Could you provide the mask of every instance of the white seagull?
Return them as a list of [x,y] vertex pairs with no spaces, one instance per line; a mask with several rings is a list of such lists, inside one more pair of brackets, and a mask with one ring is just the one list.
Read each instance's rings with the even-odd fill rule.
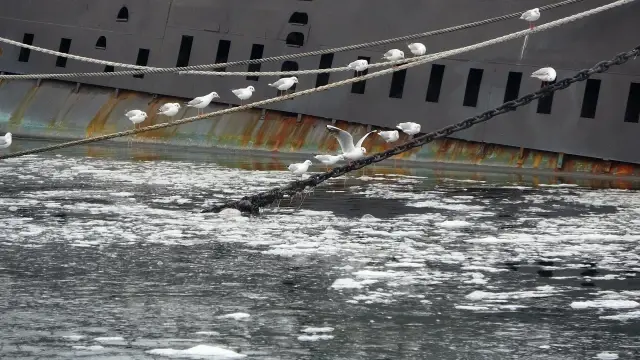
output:
[[420,132],[421,128],[421,125],[413,122],[406,122],[402,123],[399,123],[396,127],[405,133],[411,136],[412,136]]
[[547,82],[551,82],[555,80],[556,78],[556,70],[551,67],[545,67],[538,70],[537,70],[531,74],[531,77],[536,78],[542,81],[543,82],[543,86],[545,86]]
[[367,136],[372,133],[377,131],[372,131],[365,134],[354,146],[353,142],[353,138],[351,134],[343,130],[331,125],[327,125],[328,130],[337,140],[342,150],[344,158],[351,160],[356,160],[364,157],[366,153],[366,149],[362,145]]
[[252,86],[247,86],[249,87],[239,89],[235,89],[231,91],[241,100],[241,106],[243,102],[243,101],[249,99],[252,95],[255,90],[256,89]]
[[383,55],[383,58],[389,61],[394,61],[404,59],[404,52],[400,50],[396,49],[392,49],[388,51]]
[[412,53],[412,54],[416,56],[420,56],[425,55],[427,50],[425,45],[421,43],[412,43],[408,45],[408,47]]
[[8,132],[2,137],[0,137],[0,148],[7,148],[11,145],[12,141],[12,134],[9,132]]
[[135,129],[137,124],[142,123],[147,117],[147,116],[146,112],[139,110],[130,110],[132,111],[128,111],[125,115],[134,125],[134,129]]
[[280,79],[273,83],[268,84],[268,86],[277,88],[280,91],[286,91],[288,90],[296,84],[298,83],[298,80],[296,76],[291,76],[293,77],[285,77]]
[[344,155],[315,155],[314,158],[316,159],[327,166],[327,171],[329,165],[333,165],[337,163],[339,161],[343,161],[344,159]]
[[369,65],[367,60],[363,59],[359,59],[349,63],[347,67],[356,71],[356,75],[359,75],[360,72],[365,71],[368,67]]
[[159,112],[158,113],[159,115],[163,115],[171,117],[175,116],[177,114],[181,107],[179,103],[166,103],[159,108]]
[[388,143],[396,141],[399,139],[399,133],[396,129],[391,131],[380,131],[376,133],[381,137]]
[[533,22],[537,21],[540,17],[540,12],[539,8],[536,8],[528,10],[521,15],[520,19],[527,21],[530,23],[530,29],[534,28]]
[[185,104],[189,107],[194,107],[198,109],[198,115],[200,115],[200,110],[203,109],[209,105],[211,101],[215,98],[219,98],[219,96],[216,92],[212,92],[204,96],[197,97],[190,101]]
[[309,160],[306,160],[302,163],[297,163],[291,164],[288,166],[288,170],[292,172],[293,174],[302,176],[305,172],[306,173],[309,167],[313,163]]

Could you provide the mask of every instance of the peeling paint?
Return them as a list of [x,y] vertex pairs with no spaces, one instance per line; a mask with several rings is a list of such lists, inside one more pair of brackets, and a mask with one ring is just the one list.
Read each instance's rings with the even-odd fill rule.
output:
[[[0,108],[7,115],[0,123],[17,136],[34,136],[56,139],[77,139],[131,129],[132,125],[124,115],[127,110],[140,109],[147,112],[148,117],[140,126],[148,126],[195,115],[197,110],[185,107],[173,118],[157,115],[157,110],[165,102],[175,102],[184,103],[185,99],[169,97],[156,97],[145,94],[83,85],[77,91],[74,84],[56,81],[33,82],[31,87],[16,81],[1,81],[0,86],[0,96],[12,95],[11,99],[16,98],[20,99],[17,105],[12,100],[11,109]],[[129,141],[203,147],[211,147],[311,154],[335,153],[340,149],[336,139],[325,130],[332,120],[306,115],[299,116],[280,112],[253,109],[238,113],[229,114],[178,126],[141,133],[131,139],[119,138],[113,141],[124,142]],[[440,139],[421,147],[396,156],[392,160],[406,160],[435,163],[477,165],[547,171],[559,174],[573,173],[627,177],[640,176],[640,166],[571,155],[453,139]],[[372,134],[363,142],[370,155],[392,148],[394,144],[387,144],[379,136]],[[368,132],[368,126],[337,120],[333,125],[352,133],[356,141]],[[287,165],[274,158],[273,162],[242,165],[256,169],[285,170]],[[226,108],[230,105],[212,103],[206,111],[210,112]],[[88,147],[87,156],[101,156],[102,151]],[[154,159],[156,155],[141,153],[135,156],[141,160]],[[615,187],[624,187],[631,185],[621,180],[617,180]],[[407,135],[401,133],[398,144],[410,139]],[[47,91],[47,96],[36,96],[42,91]],[[28,121],[24,121],[26,113],[30,114]]]

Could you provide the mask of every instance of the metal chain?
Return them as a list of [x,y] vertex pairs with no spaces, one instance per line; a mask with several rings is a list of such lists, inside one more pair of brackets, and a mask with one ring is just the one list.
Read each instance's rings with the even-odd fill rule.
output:
[[[426,32],[388,39],[328,49],[319,50],[303,53],[284,55],[258,59],[244,60],[224,63],[195,65],[183,67],[167,68],[148,67],[123,63],[119,63],[64,53],[31,45],[0,37],[1,42],[53,55],[81,61],[123,68],[137,69],[127,71],[45,74],[11,75],[0,75],[0,79],[60,79],[78,77],[92,77],[125,76],[147,74],[172,73],[195,70],[208,70],[228,67],[279,61],[361,49],[444,34],[494,23],[520,17],[523,11],[519,12],[474,22]],[[540,7],[541,12],[571,4],[578,3],[585,0],[567,0],[561,2]],[[256,76],[261,74],[253,73],[246,75],[242,72],[242,76]],[[278,75],[290,74],[286,72]]]
[[313,188],[328,179],[341,176],[347,173],[384,160],[396,155],[424,145],[437,139],[450,136],[457,132],[468,129],[475,125],[485,122],[499,115],[513,111],[538,99],[569,87],[573,83],[587,80],[591,75],[608,71],[610,67],[624,64],[630,59],[637,57],[640,53],[640,44],[632,50],[616,55],[612,60],[604,61],[598,63],[589,69],[582,70],[572,77],[558,81],[535,92],[505,103],[496,108],[433,132],[416,137],[410,141],[380,153],[375,154],[353,162],[349,165],[337,167],[328,172],[312,175],[308,179],[295,181],[285,186],[277,188],[251,196],[246,196],[239,200],[233,201],[220,205],[215,205],[202,210],[205,213],[212,212],[217,213],[226,208],[234,208],[246,213],[258,214],[260,208],[270,204],[276,200],[302,192],[307,187]]
[[173,121],[125,131],[93,137],[37,148],[1,155],[0,159],[4,159],[56,150],[131,135],[189,123],[212,117],[241,111],[302,96],[361,81],[370,79],[433,61],[442,58],[483,48],[488,46],[523,37],[531,34],[548,30],[624,4],[629,3],[636,0],[619,0],[613,3],[540,25],[535,28],[509,34],[483,42],[460,48],[442,52],[435,55],[427,55],[423,57],[413,59],[408,63],[354,78],[344,80],[310,89],[300,91],[282,96],[271,98],[244,105]]

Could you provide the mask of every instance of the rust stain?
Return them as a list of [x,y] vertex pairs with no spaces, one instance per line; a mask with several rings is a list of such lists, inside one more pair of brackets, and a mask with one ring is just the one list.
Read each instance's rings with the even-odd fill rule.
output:
[[117,97],[112,94],[107,101],[98,111],[91,120],[87,126],[86,133],[86,137],[96,136],[101,134],[105,131],[105,126],[108,120],[111,113],[118,102],[120,97],[126,97],[128,94],[120,93],[121,94]]
[[29,90],[25,96],[20,102],[17,107],[11,115],[9,122],[9,126],[10,130],[16,129],[20,126],[25,114],[26,110],[28,109],[31,102],[37,93],[38,89],[35,85]]

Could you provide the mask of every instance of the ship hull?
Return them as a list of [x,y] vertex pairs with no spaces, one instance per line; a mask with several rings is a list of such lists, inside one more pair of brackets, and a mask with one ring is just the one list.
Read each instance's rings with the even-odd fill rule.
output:
[[[404,1],[391,7],[383,0],[352,1],[342,4],[314,1],[276,1],[148,0],[128,1],[128,21],[116,21],[123,4],[114,2],[58,0],[55,7],[45,0],[18,3],[1,0],[7,11],[0,16],[0,36],[23,42],[26,34],[33,34],[33,45],[58,50],[62,38],[71,39],[69,53],[135,65],[141,48],[148,50],[147,66],[168,67],[249,59],[254,45],[264,45],[263,57],[308,51],[376,40],[447,27],[519,11],[529,6],[541,6],[555,2],[548,0],[530,2],[506,0],[487,2],[474,0]],[[428,64],[408,69],[400,90],[395,85],[400,81],[392,75],[368,80],[363,93],[355,93],[350,85],[266,106],[270,111],[390,128],[403,120],[421,123],[423,132],[438,129],[504,103],[510,76],[521,75],[517,93],[521,95],[537,90],[541,83],[528,75],[542,66],[553,66],[561,79],[634,46],[639,4],[632,3],[558,28],[530,36],[523,50],[524,40],[520,39],[434,62],[444,70],[435,101],[426,99],[435,64]],[[640,63],[632,61],[607,73],[595,76],[599,87],[595,106],[590,106],[585,117],[584,102],[587,84],[579,83],[554,95],[552,103],[543,110],[537,102],[455,135],[454,139],[640,164],[640,144],[637,140],[638,110],[629,94],[640,81]],[[163,74],[137,77],[77,78],[78,83],[170,97],[191,98],[217,90],[224,104],[239,104],[230,89],[252,85],[257,89],[253,100],[276,96],[276,90],[267,86],[275,77],[260,76],[256,82],[243,77],[224,77]],[[54,56],[31,51],[27,61],[20,61],[21,51],[15,47],[3,44],[0,70],[11,73],[102,72],[105,66],[68,60],[63,68]],[[430,53],[472,44],[526,28],[528,23],[515,19],[423,39]],[[362,55],[378,62],[385,50],[393,47],[408,51],[405,42],[386,46],[333,54],[331,67],[344,66]],[[540,23],[550,21],[611,2],[602,0],[586,0],[543,13]],[[321,58],[317,56],[297,59],[294,63],[263,63],[260,71],[318,69]],[[318,75],[300,76],[298,90],[317,86]],[[287,46],[287,38],[292,33],[304,34],[303,46]],[[307,14],[307,24],[289,24],[294,12]],[[464,105],[469,86],[478,88],[476,100]],[[330,73],[329,82],[351,78],[354,73]],[[186,62],[183,49],[185,36],[193,38]],[[469,83],[470,72],[483,73],[475,85]],[[95,47],[100,36],[105,36],[106,46]],[[247,71],[247,65],[226,70]],[[228,44],[228,54],[219,52]]]

